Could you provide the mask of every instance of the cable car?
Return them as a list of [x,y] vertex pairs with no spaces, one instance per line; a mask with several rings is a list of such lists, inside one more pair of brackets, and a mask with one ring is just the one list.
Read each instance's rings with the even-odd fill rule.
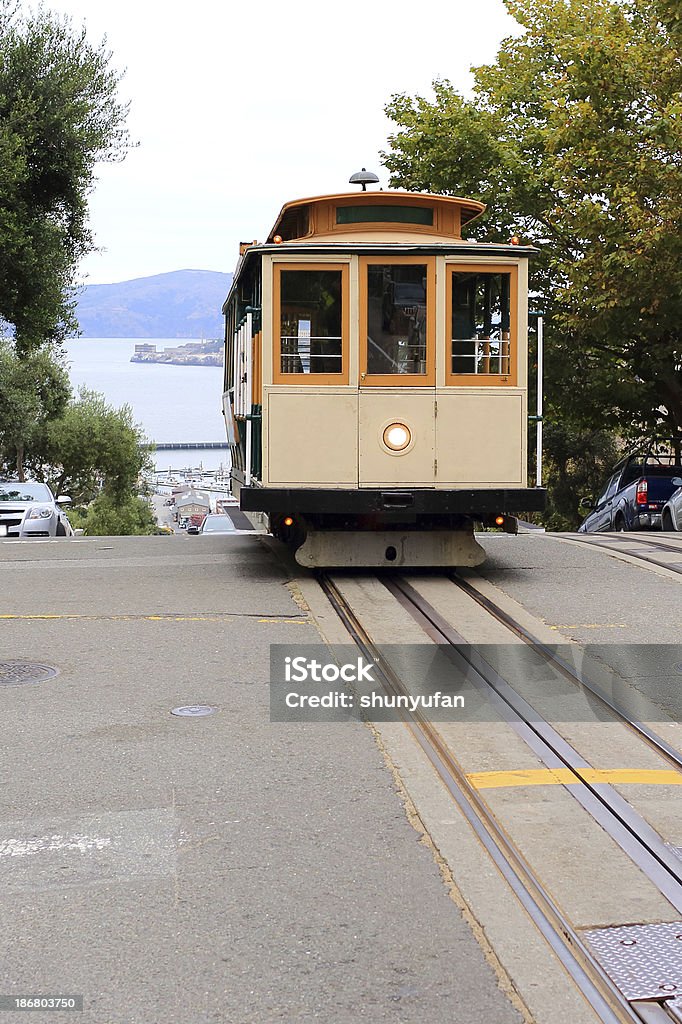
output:
[[477,200],[402,191],[366,191],[362,191],[299,199],[284,204],[265,242],[241,244],[237,269],[225,305],[225,376],[223,410],[232,457],[232,489],[244,512],[265,515],[272,535],[291,545],[300,564],[307,566],[450,566],[479,564],[486,555],[474,536],[475,523],[516,531],[516,514],[544,509],[545,490],[526,486],[528,261],[535,249],[517,244],[488,244],[462,238],[462,228],[485,210]]

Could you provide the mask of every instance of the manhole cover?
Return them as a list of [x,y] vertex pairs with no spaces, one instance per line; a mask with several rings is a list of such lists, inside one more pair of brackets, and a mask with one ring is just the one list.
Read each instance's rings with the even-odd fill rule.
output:
[[25,684],[38,683],[58,675],[58,669],[47,665],[16,660],[14,661],[0,661],[0,685],[8,686]]
[[183,717],[198,717],[212,715],[217,710],[214,707],[201,705],[191,705],[176,708],[171,711],[171,714]]

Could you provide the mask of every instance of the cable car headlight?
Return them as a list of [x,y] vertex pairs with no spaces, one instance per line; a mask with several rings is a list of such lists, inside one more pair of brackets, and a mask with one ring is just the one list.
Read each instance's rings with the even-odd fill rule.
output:
[[412,438],[409,428],[403,423],[395,422],[388,425],[383,432],[383,441],[386,446],[393,451],[402,451],[410,445]]

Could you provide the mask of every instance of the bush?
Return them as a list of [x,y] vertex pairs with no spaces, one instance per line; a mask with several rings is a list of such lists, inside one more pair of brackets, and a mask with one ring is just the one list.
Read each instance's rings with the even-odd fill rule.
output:
[[148,502],[142,497],[131,497],[116,505],[108,495],[100,494],[86,509],[74,509],[69,512],[69,518],[74,529],[83,529],[86,536],[154,535],[159,531],[154,513]]

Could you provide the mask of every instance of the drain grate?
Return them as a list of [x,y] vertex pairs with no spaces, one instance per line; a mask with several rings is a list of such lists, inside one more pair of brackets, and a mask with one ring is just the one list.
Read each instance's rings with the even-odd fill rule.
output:
[[48,665],[17,660],[10,661],[0,661],[0,686],[8,686],[39,683],[59,675],[58,669]]

